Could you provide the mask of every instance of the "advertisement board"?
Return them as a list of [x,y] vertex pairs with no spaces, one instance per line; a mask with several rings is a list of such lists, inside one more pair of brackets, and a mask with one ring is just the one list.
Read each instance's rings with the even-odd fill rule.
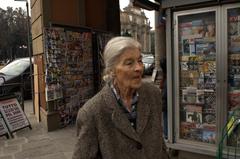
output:
[[8,130],[6,126],[2,117],[1,118],[1,113],[0,115],[0,136],[2,136],[6,135],[8,138]]
[[26,116],[21,107],[17,99],[15,98],[10,98],[12,99],[8,99],[0,101],[0,112],[4,120],[4,121],[10,132],[14,132],[18,130],[26,127],[30,127],[31,128],[29,121]]

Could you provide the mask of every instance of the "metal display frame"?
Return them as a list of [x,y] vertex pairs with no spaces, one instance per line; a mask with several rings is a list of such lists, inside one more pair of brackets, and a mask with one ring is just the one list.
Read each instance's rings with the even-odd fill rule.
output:
[[[223,53],[222,55],[224,70],[222,73],[223,85],[222,98],[223,96],[223,104],[221,115],[222,118],[221,119],[222,125],[225,125],[229,119],[228,112],[228,70],[229,65],[228,61],[229,57],[228,46],[228,10],[238,8],[240,9],[240,3],[236,3],[238,4],[231,4],[223,5],[221,9],[223,25],[222,24],[223,36],[221,45],[222,47]],[[239,149],[236,151],[236,147],[228,146],[227,144],[227,140],[225,140],[220,144],[221,140],[219,140],[219,145],[222,144],[222,147],[223,145],[224,149],[222,149],[222,154],[225,155],[229,156],[229,151],[235,152],[235,155],[240,155],[239,152],[240,152]],[[221,138],[222,140],[224,136],[222,134]],[[222,130],[224,130],[224,127],[222,127]],[[239,110],[240,109],[236,110],[239,111]],[[238,154],[236,154],[237,151]]]
[[[176,65],[174,67],[175,73],[174,71],[175,78],[176,76],[174,84],[176,89],[175,94],[174,96],[178,98],[175,99],[176,113],[177,111],[176,116],[175,122],[178,123],[175,127],[176,131],[176,135],[175,133],[177,143],[185,144],[189,144],[193,145],[197,147],[201,146],[206,147],[208,147],[211,149],[214,146],[209,146],[209,144],[202,143],[200,142],[188,141],[181,139],[180,139],[179,135],[180,131],[180,127],[179,125],[180,121],[179,120],[180,116],[179,111],[180,113],[180,103],[179,99],[180,95],[179,90],[180,86],[179,85],[179,56],[178,51],[179,53],[178,47],[179,43],[178,42],[178,17],[181,16],[196,14],[198,14],[210,12],[215,12],[216,33],[216,61],[217,69],[219,66],[219,49],[218,47],[220,43],[218,36],[219,34],[218,24],[219,18],[218,7],[210,7],[212,8],[197,9],[185,11],[178,12],[174,13],[174,20],[175,24],[174,28],[174,35],[175,39],[174,44],[174,60]],[[217,92],[221,91],[220,90],[217,85],[216,88],[216,105],[219,105],[219,96]],[[216,72],[216,78],[218,84],[220,80],[219,77],[219,72]],[[218,121],[219,112],[216,109],[216,121]],[[217,135],[218,133],[218,129],[216,133]]]
[[[217,145],[220,140],[221,136],[221,131],[226,121],[227,97],[227,74],[228,64],[227,60],[228,55],[226,54],[227,50],[227,9],[240,7],[240,4],[228,4],[221,6],[209,7],[197,9],[187,10],[175,12],[172,13],[172,22],[170,17],[168,20],[169,29],[167,29],[167,35],[171,35],[171,37],[175,37],[172,40],[167,38],[167,45],[168,69],[168,76],[170,80],[168,83],[168,96],[172,96],[174,98],[169,99],[168,110],[170,110],[168,119],[170,122],[168,126],[170,128],[168,134],[169,136],[168,143],[171,148],[179,149],[208,155],[215,156],[216,152]],[[179,135],[180,131],[180,107],[179,76],[179,69],[178,36],[178,17],[181,16],[195,14],[205,13],[208,12],[215,12],[216,34],[216,85],[216,144],[211,144],[181,139]],[[166,13],[169,15],[171,14],[171,10],[169,8]],[[173,50],[169,49],[173,46]],[[171,22],[173,27],[171,29]],[[173,52],[172,54],[169,52]]]

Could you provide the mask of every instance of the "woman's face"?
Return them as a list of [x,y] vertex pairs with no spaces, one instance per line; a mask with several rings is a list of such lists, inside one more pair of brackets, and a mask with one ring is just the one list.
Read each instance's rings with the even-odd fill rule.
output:
[[139,49],[127,49],[119,58],[119,60],[115,67],[114,74],[115,72],[115,79],[114,79],[120,89],[123,88],[132,89],[136,89],[140,87],[141,85],[142,80],[143,68],[142,57],[140,52]]

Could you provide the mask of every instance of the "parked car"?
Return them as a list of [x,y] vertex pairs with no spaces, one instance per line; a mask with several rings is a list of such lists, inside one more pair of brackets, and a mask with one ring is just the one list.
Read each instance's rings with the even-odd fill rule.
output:
[[142,59],[144,66],[144,75],[151,75],[153,71],[155,64],[154,60],[154,56],[150,55],[146,55],[148,56],[143,56]]
[[1,69],[0,70],[0,96],[16,94],[17,93],[21,93],[21,88],[23,91],[24,98],[27,97],[31,97],[32,90],[31,87],[30,65],[30,59],[28,56],[27,58],[23,58],[17,59],[8,64]]

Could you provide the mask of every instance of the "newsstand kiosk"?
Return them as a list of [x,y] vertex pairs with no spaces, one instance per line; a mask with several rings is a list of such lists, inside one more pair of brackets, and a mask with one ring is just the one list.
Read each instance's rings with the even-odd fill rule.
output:
[[34,96],[35,114],[40,122],[42,121],[47,131],[51,131],[74,123],[76,118],[78,109],[83,105],[85,101],[92,97],[99,89],[101,83],[102,57],[103,48],[108,40],[112,37],[120,34],[120,25],[119,0],[105,0],[101,1],[87,0],[73,0],[69,1],[49,0],[31,0],[31,11],[32,35],[34,66]]
[[[166,17],[166,44],[167,68],[168,90],[168,138],[167,145],[171,148],[179,151],[179,158],[191,159],[196,158],[216,158],[217,149],[222,138],[222,130],[227,123],[234,110],[240,107],[240,5],[239,1],[209,0],[199,0],[187,1],[167,0],[162,2],[161,7],[165,9]],[[229,134],[223,144],[223,154],[229,154],[240,159],[239,142],[240,129],[235,128],[234,133]]]

